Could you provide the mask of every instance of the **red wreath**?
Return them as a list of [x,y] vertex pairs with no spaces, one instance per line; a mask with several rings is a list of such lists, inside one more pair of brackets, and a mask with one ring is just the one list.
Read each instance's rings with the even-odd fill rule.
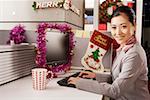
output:
[[116,8],[118,6],[122,5],[121,0],[115,0],[117,1],[111,0],[107,0],[101,3],[103,4],[100,4],[99,9],[100,13],[99,11],[99,19],[100,23],[105,23],[110,22],[111,15],[109,15],[107,11],[108,7],[111,7]]

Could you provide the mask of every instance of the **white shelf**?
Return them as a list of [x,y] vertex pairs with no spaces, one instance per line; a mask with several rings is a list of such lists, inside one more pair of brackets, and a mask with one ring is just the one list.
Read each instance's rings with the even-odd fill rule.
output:
[[30,74],[31,73],[31,69],[36,66],[35,63],[35,52],[34,48],[36,48],[32,45],[0,45],[0,85],[14,80],[19,78]]

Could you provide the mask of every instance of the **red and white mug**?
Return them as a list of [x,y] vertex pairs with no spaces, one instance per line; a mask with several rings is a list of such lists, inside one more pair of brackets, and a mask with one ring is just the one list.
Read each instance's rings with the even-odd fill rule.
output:
[[[35,68],[33,69],[32,70],[32,79],[33,89],[38,90],[42,90],[46,89],[47,84],[52,77],[53,77],[53,73],[52,72],[47,70],[48,69],[42,68]],[[49,74],[51,74],[51,77],[49,78],[47,78],[48,73]]]

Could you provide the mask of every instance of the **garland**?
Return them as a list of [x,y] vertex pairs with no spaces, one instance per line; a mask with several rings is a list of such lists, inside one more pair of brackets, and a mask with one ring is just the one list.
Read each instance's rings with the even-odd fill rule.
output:
[[25,27],[20,24],[16,26],[10,31],[9,35],[10,33],[9,41],[8,39],[7,44],[10,44],[10,41],[12,41],[16,44],[20,44],[21,43],[26,42],[26,38],[24,33],[27,31],[23,28]]
[[[75,45],[74,46],[74,42],[73,40],[74,34],[71,30],[71,26],[70,28],[67,24],[54,24],[46,23],[42,23],[38,25],[38,28],[36,32],[38,33],[37,42],[37,50],[36,59],[36,63],[38,67],[42,67],[47,68],[50,72],[51,70],[54,74],[55,77],[57,75],[54,73],[62,72],[60,71],[65,71],[69,70],[72,62],[71,63],[73,53],[73,49]],[[56,66],[47,65],[46,62],[46,30],[47,28],[60,30],[60,32],[64,33],[68,33],[69,35],[69,50],[67,54],[67,59],[68,63],[66,64],[64,64]]]
[[108,13],[107,10],[109,7],[114,7],[115,8],[119,6],[123,5],[121,1],[122,0],[114,0],[116,1],[112,0],[107,0],[103,2],[102,1],[102,5],[101,3],[99,8],[100,10],[99,9],[100,13],[99,11],[99,17],[100,23],[105,23],[110,22],[111,14]]

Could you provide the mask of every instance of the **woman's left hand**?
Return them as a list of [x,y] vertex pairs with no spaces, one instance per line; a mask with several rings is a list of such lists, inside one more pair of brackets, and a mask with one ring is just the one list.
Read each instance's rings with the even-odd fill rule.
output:
[[68,84],[72,84],[76,85],[76,83],[79,78],[80,77],[70,77],[68,80]]

